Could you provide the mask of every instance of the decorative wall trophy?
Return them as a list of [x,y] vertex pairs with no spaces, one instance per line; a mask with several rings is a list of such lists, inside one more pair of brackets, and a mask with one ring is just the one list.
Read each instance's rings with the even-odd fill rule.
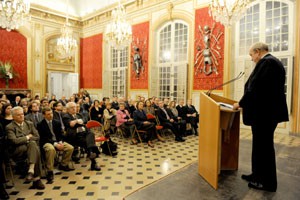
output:
[[142,40],[142,41],[138,38],[134,39],[133,38],[132,44],[133,48],[132,55],[132,68],[135,73],[136,80],[137,79],[139,79],[141,74],[143,74],[145,69],[144,64],[147,62],[144,55],[146,48],[147,42],[147,38]]
[[219,40],[222,34],[224,33],[219,30],[215,35],[214,33],[215,23],[214,23],[211,29],[208,25],[204,25],[203,30],[199,24],[198,29],[200,33],[201,39],[196,39],[197,43],[197,51],[198,51],[196,55],[194,67],[196,68],[195,70],[195,74],[199,73],[197,72],[203,73],[208,76],[209,75],[213,72],[217,73],[218,75],[218,71],[217,66],[218,68],[219,64],[218,60],[222,58],[220,52],[221,48],[219,44]]

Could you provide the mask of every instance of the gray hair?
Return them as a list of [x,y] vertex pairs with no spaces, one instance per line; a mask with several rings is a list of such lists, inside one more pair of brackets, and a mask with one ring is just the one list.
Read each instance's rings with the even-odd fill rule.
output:
[[17,107],[13,107],[11,110],[12,117],[13,116],[15,116],[16,111],[21,111],[19,110],[23,111],[23,108],[19,106],[15,106]]
[[68,102],[66,105],[66,109],[70,109],[73,105],[74,106],[76,107],[76,103],[74,102]]
[[260,42],[253,44],[250,49],[250,51],[255,51],[253,52],[262,51],[268,51],[266,52],[270,51],[268,49],[268,45],[264,43]]

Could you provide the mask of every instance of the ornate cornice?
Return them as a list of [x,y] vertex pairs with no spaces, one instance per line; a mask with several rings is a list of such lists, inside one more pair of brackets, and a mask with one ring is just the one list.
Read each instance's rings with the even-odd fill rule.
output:
[[[57,14],[50,12],[46,11],[48,10],[43,10],[37,9],[33,7],[30,8],[30,12],[31,18],[33,18],[43,20],[45,20],[56,23],[60,24],[64,24],[66,21],[66,17],[59,15],[61,14]],[[71,25],[72,26],[80,28],[82,27],[82,22],[79,22],[81,21],[75,19],[69,18],[69,22]]]

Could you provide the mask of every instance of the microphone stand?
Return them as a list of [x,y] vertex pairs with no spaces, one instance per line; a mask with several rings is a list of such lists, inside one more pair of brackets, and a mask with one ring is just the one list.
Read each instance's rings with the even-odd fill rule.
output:
[[242,76],[246,73],[244,72],[240,72],[236,78],[235,76],[235,78],[228,81],[212,88],[205,93],[209,96],[210,96],[211,92],[216,89],[228,84],[237,80],[241,78],[242,78]]

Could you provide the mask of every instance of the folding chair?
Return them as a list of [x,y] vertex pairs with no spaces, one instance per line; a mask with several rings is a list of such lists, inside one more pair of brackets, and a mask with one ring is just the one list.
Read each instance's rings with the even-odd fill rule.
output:
[[170,129],[165,129],[160,123],[158,116],[157,110],[155,110],[155,114],[156,126],[156,130],[158,130],[160,134],[165,136],[163,137],[167,137],[167,133],[166,135],[165,131],[172,132]]
[[136,134],[137,135],[140,142],[142,143],[143,142],[141,138],[140,133],[143,134],[147,134],[147,131],[143,130],[138,130],[135,124],[134,127],[134,136],[133,134],[132,139],[135,135]]
[[159,134],[162,135],[162,129],[165,128],[161,125],[160,124],[158,118],[157,120],[157,116],[153,115],[148,113],[147,115],[147,119],[151,121],[154,120],[155,120],[156,124],[156,132],[157,130]]
[[[100,143],[107,142],[108,149],[110,153],[111,156],[113,156],[109,146],[108,142],[110,139],[105,137],[103,134],[102,128],[102,124],[100,122],[93,120],[91,120],[87,122],[86,127],[91,130],[95,130],[93,131],[95,135],[95,141]],[[100,144],[99,148],[101,146]]]

